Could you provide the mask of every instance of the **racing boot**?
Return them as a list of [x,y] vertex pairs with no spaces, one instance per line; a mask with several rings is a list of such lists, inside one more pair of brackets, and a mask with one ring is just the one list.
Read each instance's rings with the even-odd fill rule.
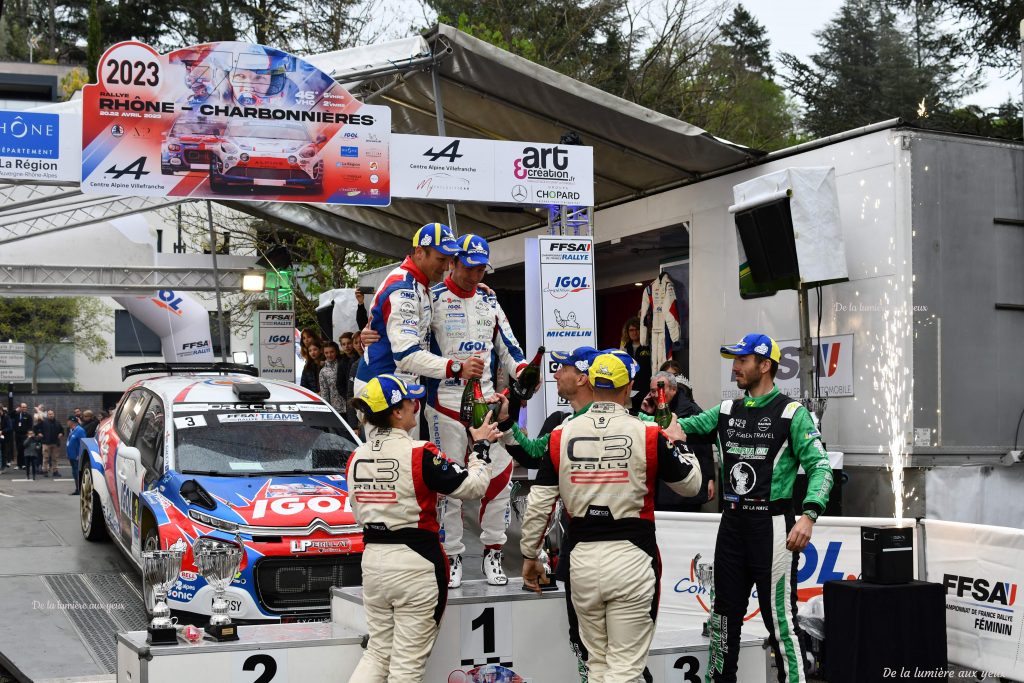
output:
[[502,554],[501,550],[489,549],[485,551],[482,561],[482,569],[488,584],[498,586],[508,584],[508,579],[502,568]]
[[463,570],[462,563],[462,555],[455,555],[450,558],[449,565],[449,577],[448,588],[451,589],[460,588],[462,581]]

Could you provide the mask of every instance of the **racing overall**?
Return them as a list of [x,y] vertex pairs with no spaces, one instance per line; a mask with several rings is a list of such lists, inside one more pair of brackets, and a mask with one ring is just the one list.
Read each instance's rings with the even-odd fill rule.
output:
[[365,548],[362,559],[364,607],[370,636],[367,648],[349,683],[422,683],[426,662],[434,644],[447,599],[448,563],[439,539],[436,506],[437,494],[468,499],[481,497],[489,483],[488,467],[474,454],[468,458],[468,469],[450,461],[429,442],[412,440],[406,431],[395,429],[371,430],[366,442],[354,451],[346,468],[353,513],[364,529]]
[[786,549],[786,539],[794,523],[791,497],[798,465],[802,464],[808,476],[808,492],[801,509],[823,512],[833,480],[827,455],[809,413],[799,402],[793,401],[775,387],[767,395],[727,401],[703,413],[679,420],[686,434],[717,434],[722,459],[721,489],[724,508],[715,547],[713,606],[708,681],[736,681],[740,634],[752,587],[756,586],[760,610],[776,659],[779,682],[801,683],[805,680],[796,614],[796,571],[799,554]]
[[429,281],[408,256],[402,264],[390,272],[375,294],[369,314],[369,326],[380,335],[380,339],[366,348],[354,382],[354,396],[358,394],[370,379],[383,374],[394,374],[406,383],[419,383],[419,376],[447,377],[447,362],[428,353],[427,339],[431,324]]
[[[482,289],[472,292],[463,290],[449,278],[431,288],[431,332],[429,341],[433,366],[467,359],[476,354],[485,361],[481,385],[484,397],[494,393],[492,355],[497,355],[498,368],[512,374],[518,373],[526,364],[522,351],[496,298]],[[458,419],[465,382],[457,377],[439,379],[424,366],[419,372],[434,378],[425,380],[427,391],[425,413],[428,432],[426,436],[453,460],[462,463],[469,443],[466,428]],[[510,513],[509,498],[513,462],[501,442],[492,445],[490,452],[493,476],[489,487],[480,503],[481,541],[486,550],[500,550],[505,542]],[[444,546],[448,555],[461,555],[465,550],[463,535],[462,502],[456,498],[444,498],[439,502]],[[421,356],[417,355],[410,366],[418,369]]]
[[565,593],[575,614],[588,659],[590,683],[632,683],[642,676],[654,632],[658,606],[661,565],[655,536],[654,493],[659,477],[681,495],[694,495],[701,487],[700,467],[691,453],[671,447],[656,425],[643,424],[614,402],[595,402],[587,412],[555,428],[528,499],[528,508],[523,523],[521,548],[524,558],[537,558],[556,498],[561,496],[570,520],[566,547],[572,556]]

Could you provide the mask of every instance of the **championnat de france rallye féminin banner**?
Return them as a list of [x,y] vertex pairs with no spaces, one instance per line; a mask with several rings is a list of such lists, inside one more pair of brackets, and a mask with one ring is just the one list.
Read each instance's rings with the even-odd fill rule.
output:
[[389,141],[391,124],[389,107],[362,104],[325,73],[300,58],[273,48],[237,42],[212,43],[179,49],[164,56],[142,42],[122,42],[106,50],[97,68],[97,83],[83,88],[82,191],[88,193],[339,204],[386,205],[390,203]]

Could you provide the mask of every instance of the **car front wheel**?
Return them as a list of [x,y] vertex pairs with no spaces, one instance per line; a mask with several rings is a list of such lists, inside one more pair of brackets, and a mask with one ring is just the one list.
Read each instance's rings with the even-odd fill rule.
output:
[[93,486],[93,472],[87,458],[80,474],[80,512],[81,526],[84,537],[90,541],[100,541],[107,537],[101,509],[101,501]]

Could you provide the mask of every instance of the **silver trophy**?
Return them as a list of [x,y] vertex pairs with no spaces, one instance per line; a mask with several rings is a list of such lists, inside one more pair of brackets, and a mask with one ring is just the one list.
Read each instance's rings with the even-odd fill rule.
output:
[[709,596],[708,605],[709,615],[702,628],[702,634],[705,638],[710,636],[709,629],[709,624],[713,614],[714,586],[714,572],[713,561],[707,561],[701,562],[702,555],[698,553],[693,560],[694,571],[699,585]]
[[152,619],[147,629],[148,633],[147,642],[153,645],[178,644],[175,625],[170,615],[170,609],[166,602],[167,592],[179,576],[183,554],[182,550],[155,550],[142,553],[142,568],[146,584],[152,588],[154,596],[154,602],[152,610]]
[[207,583],[214,588],[210,623],[205,630],[210,637],[218,641],[238,640],[237,627],[230,619],[228,602],[224,599],[226,590],[238,571],[243,557],[243,546],[240,536],[236,535],[234,543],[203,537],[198,538],[193,545],[193,551],[196,567]]

